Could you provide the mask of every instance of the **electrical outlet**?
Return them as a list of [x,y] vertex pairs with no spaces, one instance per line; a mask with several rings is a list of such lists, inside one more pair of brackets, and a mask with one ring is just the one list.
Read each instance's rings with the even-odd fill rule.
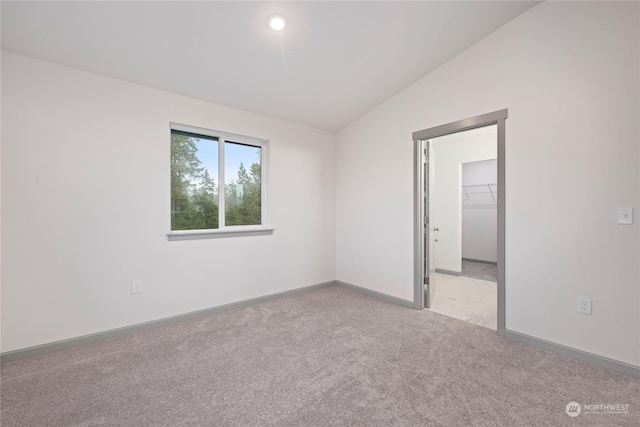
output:
[[131,282],[131,293],[133,294],[140,293],[141,291],[141,281],[139,280],[135,280]]
[[592,313],[592,300],[587,298],[580,297],[579,299],[578,297],[578,312],[584,314],[591,315]]

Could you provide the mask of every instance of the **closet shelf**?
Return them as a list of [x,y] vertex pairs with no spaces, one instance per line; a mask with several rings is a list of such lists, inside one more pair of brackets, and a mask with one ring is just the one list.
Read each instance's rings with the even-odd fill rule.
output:
[[462,190],[462,208],[494,207],[497,206],[497,183],[487,183],[489,184],[462,185],[461,192]]

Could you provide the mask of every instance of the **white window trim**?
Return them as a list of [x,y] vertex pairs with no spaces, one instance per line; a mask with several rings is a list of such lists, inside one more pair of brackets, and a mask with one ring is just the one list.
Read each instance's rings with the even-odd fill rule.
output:
[[220,197],[218,208],[222,213],[219,217],[219,229],[171,230],[167,235],[169,240],[186,240],[225,237],[233,237],[272,234],[274,230],[271,226],[270,220],[269,159],[269,140],[182,124],[170,122],[170,130],[186,132],[218,138],[218,188],[224,189],[225,182],[224,175],[224,142],[233,142],[256,146],[261,148],[261,225],[253,225],[225,226],[225,214],[224,197]]

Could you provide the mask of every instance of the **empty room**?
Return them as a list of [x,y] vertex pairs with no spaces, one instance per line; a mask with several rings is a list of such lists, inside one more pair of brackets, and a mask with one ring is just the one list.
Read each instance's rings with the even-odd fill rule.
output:
[[[640,1],[292,1],[288,2],[160,1],[1,1],[0,385],[2,426],[561,426],[638,426],[640,410]],[[464,283],[466,291],[451,291],[454,283]]]

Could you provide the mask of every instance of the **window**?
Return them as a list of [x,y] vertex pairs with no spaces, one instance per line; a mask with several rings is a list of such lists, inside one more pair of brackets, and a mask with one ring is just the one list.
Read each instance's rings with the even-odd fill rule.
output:
[[241,233],[245,231],[268,230],[266,210],[266,177],[267,141],[255,138],[183,125],[171,124],[171,235],[234,233]]

